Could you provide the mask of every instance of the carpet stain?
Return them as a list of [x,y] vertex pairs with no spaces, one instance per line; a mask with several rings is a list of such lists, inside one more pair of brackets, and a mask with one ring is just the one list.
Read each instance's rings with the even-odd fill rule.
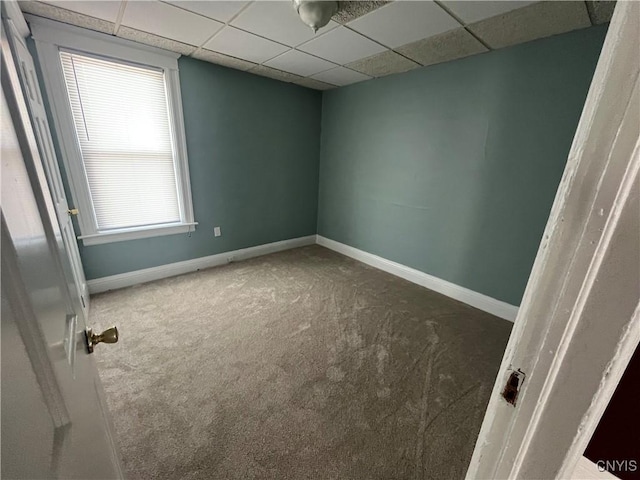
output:
[[99,373],[104,384],[128,479],[447,479],[464,477],[511,328],[511,323],[318,246],[310,246],[106,293],[92,297],[92,323],[103,328],[116,323],[120,332],[120,343],[96,350]]

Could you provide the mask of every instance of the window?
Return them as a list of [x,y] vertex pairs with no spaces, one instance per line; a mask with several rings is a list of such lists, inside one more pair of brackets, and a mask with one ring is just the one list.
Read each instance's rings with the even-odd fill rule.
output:
[[163,71],[124,64],[69,52],[60,53],[77,138],[80,148],[98,231],[176,223],[181,220]]
[[80,238],[87,245],[153,236],[187,232],[195,228],[192,210],[180,97],[176,56],[160,50],[133,44],[92,32],[83,32],[78,29],[41,20],[42,24],[32,25],[51,103],[75,205],[79,211]]

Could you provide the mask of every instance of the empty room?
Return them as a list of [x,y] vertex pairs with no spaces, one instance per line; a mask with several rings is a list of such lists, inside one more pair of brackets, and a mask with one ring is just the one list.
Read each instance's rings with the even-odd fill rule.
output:
[[2,474],[3,478],[156,479],[393,479],[570,478],[623,478],[637,459],[582,456],[637,344],[640,231],[637,227],[639,3],[599,1],[159,1],[10,1],[2,1]]

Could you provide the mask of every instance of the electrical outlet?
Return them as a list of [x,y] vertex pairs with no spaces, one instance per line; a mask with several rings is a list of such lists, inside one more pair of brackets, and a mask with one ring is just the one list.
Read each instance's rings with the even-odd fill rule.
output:
[[219,226],[215,226],[217,227],[214,227],[214,236],[216,237],[220,237],[221,235],[221,228]]

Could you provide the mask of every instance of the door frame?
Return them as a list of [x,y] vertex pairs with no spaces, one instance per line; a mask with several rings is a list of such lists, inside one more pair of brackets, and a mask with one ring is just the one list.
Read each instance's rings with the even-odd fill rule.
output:
[[[492,393],[466,478],[570,478],[588,443],[640,339],[640,261],[640,228],[635,229],[635,215],[624,217],[637,209],[640,157],[640,1],[619,1],[616,7],[592,81],[564,172],[513,330]],[[514,406],[501,397],[509,376],[520,368],[525,374]],[[620,276],[607,275],[607,268],[617,257]],[[593,315],[600,308],[607,317]]]

